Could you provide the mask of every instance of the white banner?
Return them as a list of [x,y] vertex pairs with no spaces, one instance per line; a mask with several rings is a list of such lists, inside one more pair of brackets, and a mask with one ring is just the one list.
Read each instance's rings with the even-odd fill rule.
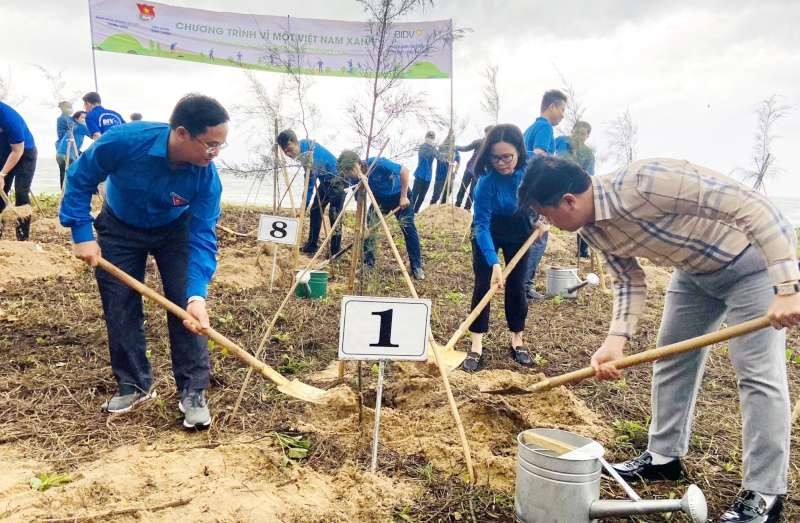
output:
[[[98,50],[280,72],[285,72],[288,66],[302,74],[349,77],[372,76],[370,53],[376,46],[367,23],[219,12],[131,0],[89,0],[93,47]],[[394,68],[400,77],[409,79],[450,78],[452,41],[447,36],[451,31],[451,21],[394,23],[388,36],[388,68]]]

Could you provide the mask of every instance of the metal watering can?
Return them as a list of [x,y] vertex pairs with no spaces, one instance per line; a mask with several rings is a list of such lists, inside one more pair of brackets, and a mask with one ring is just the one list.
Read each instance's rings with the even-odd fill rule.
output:
[[591,273],[587,274],[585,281],[579,278],[577,268],[568,268],[550,267],[547,270],[546,287],[546,297],[561,296],[565,298],[577,298],[577,291],[588,285],[597,285],[601,282],[597,274]]
[[[518,454],[515,499],[515,512],[519,519],[526,523],[591,523],[600,518],[626,517],[631,515],[664,512],[684,512],[696,523],[704,523],[707,519],[707,507],[705,497],[697,485],[690,485],[682,499],[656,500],[642,500],[603,458],[604,448],[595,441],[564,430],[536,428],[521,432],[518,436]],[[631,500],[600,500],[600,478],[603,467],[623,488]]]

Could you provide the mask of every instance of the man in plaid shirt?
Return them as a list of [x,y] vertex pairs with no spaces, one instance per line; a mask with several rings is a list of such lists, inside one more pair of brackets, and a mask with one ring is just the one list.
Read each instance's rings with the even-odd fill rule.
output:
[[[599,379],[614,379],[621,376],[613,361],[622,357],[644,307],[646,294],[645,274],[635,257],[644,257],[656,264],[675,268],[668,288],[657,343],[659,347],[717,330],[723,321],[733,325],[767,313],[775,329],[763,329],[730,341],[728,354],[736,371],[743,422],[743,479],[741,492],[719,521],[729,523],[778,521],[787,484],[790,422],[788,388],[784,357],[786,336],[784,328],[800,324],[800,294],[795,229],[764,196],[712,170],[679,160],[665,159],[641,160],[612,174],[590,178],[578,165],[560,158],[544,157],[533,160],[519,189],[519,205],[530,207],[561,229],[578,232],[594,248],[603,253],[614,276],[614,304],[608,337],[590,359]],[[625,479],[679,479],[683,473],[680,458],[688,452],[694,406],[709,348],[703,348],[654,363],[648,450],[637,458],[614,466]]]

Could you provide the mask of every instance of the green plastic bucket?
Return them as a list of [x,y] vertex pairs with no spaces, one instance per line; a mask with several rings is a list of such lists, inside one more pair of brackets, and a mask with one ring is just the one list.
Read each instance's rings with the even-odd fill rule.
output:
[[[327,289],[328,275],[327,271],[315,270],[310,271],[310,279],[307,285],[299,282],[295,288],[295,296],[300,298],[311,299],[321,299],[327,296]],[[303,271],[298,269],[297,273],[298,275]]]

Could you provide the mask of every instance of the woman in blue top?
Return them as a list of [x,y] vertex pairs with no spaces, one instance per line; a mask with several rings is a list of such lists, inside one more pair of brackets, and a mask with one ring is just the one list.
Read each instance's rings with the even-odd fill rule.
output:
[[[68,128],[56,144],[57,154],[57,162],[60,168],[60,184],[63,192],[65,174],[66,168],[77,160],[85,137],[89,134],[88,128],[85,124],[86,120],[86,111],[78,111],[73,114]],[[69,142],[74,141],[74,146]],[[69,157],[69,161],[67,163],[67,157]]]
[[[475,285],[472,298],[473,309],[494,284],[505,288],[505,315],[511,335],[510,349],[514,360],[525,367],[532,364],[531,356],[523,344],[522,335],[527,314],[527,302],[524,286],[528,253],[523,256],[504,284],[497,250],[502,248],[506,263],[515,255],[532,232],[536,221],[536,216],[530,211],[517,209],[517,190],[522,180],[526,158],[524,140],[520,129],[514,125],[502,124],[492,128],[479,152],[475,165],[475,172],[479,177],[474,196],[472,232],[473,267],[475,275]],[[472,348],[463,364],[464,370],[472,372],[481,368],[483,350],[482,341],[483,334],[488,332],[490,309],[488,305],[470,327],[472,338]]]

